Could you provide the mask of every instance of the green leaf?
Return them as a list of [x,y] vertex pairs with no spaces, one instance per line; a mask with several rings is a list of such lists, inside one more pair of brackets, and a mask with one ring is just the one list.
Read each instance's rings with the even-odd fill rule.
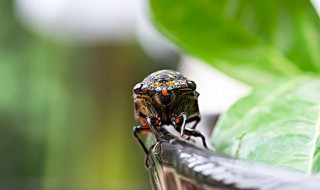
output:
[[281,76],[291,76],[304,71],[320,72],[320,26],[319,17],[309,1],[295,1],[294,3],[290,0],[231,0],[227,1],[211,0],[150,0],[154,23],[163,33],[181,47],[187,52],[203,60],[233,77],[252,85],[259,85],[268,83],[276,80]]
[[257,161],[309,173],[320,173],[320,77],[310,76],[303,76],[260,89],[253,91],[252,94],[242,99],[230,108],[226,113],[222,115],[216,127],[212,136],[212,141],[218,152],[234,157],[253,161]]

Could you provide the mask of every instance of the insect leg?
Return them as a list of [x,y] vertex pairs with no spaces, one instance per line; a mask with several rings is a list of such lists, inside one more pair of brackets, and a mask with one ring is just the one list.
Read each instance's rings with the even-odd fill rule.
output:
[[187,135],[196,137],[200,137],[202,140],[203,145],[206,149],[208,148],[206,143],[205,138],[199,131],[193,129],[185,128],[185,131]]
[[160,139],[160,135],[159,137],[160,133],[159,132],[161,128],[161,124],[160,120],[161,122],[160,118],[158,118],[151,116],[147,116],[149,117],[146,117],[147,124],[149,125],[150,129],[156,138],[157,141],[161,140]]
[[180,136],[183,136],[185,132],[184,133],[187,119],[187,115],[184,111],[183,113],[181,113],[179,117],[183,118],[182,119],[181,127],[180,132]]
[[140,133],[150,133],[151,131],[149,127],[140,126],[136,126],[134,127],[133,128],[133,134],[136,139],[139,143],[141,147],[145,153],[147,155],[148,155],[148,151],[140,137],[137,135]]
[[[161,128],[161,120],[158,116],[158,118],[151,116],[147,116],[146,119],[146,121],[148,125],[150,130],[153,134],[155,137],[157,142],[161,141],[160,140],[161,130],[160,132]],[[149,162],[149,154],[147,154],[145,160],[145,164],[147,169],[148,167],[148,170],[151,166]],[[155,145],[152,145],[150,149],[151,151]],[[149,150],[148,152],[150,152]]]
[[180,134],[182,137],[184,134],[186,124],[187,120],[187,114],[184,112],[182,112],[179,116],[173,115],[171,119],[172,122],[175,127],[175,130],[181,133]]
[[149,127],[139,126],[135,126],[133,129],[133,133],[135,138],[137,139],[139,143],[141,148],[142,148],[146,155],[145,158],[145,165],[148,170],[150,168],[149,157],[149,152],[141,139],[138,135],[140,133],[145,133],[143,134],[150,133],[151,131]]
[[195,121],[195,123],[191,128],[191,129],[195,129],[199,122],[200,122],[201,118],[199,116],[195,116],[195,117],[188,118],[186,122],[187,123],[189,123]]

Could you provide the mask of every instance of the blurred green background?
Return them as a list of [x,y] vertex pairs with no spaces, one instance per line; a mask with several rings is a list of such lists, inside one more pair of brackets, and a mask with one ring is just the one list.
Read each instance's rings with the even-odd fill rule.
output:
[[[144,155],[132,135],[132,127],[138,124],[133,117],[132,87],[150,73],[159,69],[178,69],[186,76],[197,82],[197,88],[200,93],[199,102],[201,113],[219,113],[225,110],[240,97],[249,92],[250,88],[219,73],[213,67],[241,81],[253,86],[259,86],[276,81],[280,77],[293,76],[303,72],[319,72],[319,34],[320,28],[319,17],[310,1],[300,1],[294,4],[290,1],[240,1],[170,0],[103,0],[82,1],[72,0],[1,0],[0,5],[0,183],[0,189],[64,190],[113,189],[150,189],[147,173],[144,167]],[[149,2],[152,21],[159,30],[182,49],[177,50],[156,32],[146,20],[143,8]],[[198,58],[191,58],[190,54]],[[188,57],[183,51],[189,53]]]
[[0,189],[119,189],[150,189],[147,173],[144,167],[144,155],[132,135],[132,127],[137,124],[134,119],[131,92],[133,86],[152,71],[163,68],[175,68],[178,56],[173,56],[169,66],[147,56],[135,40],[118,43],[101,43],[97,44],[71,43],[51,39],[26,30],[18,20],[11,0],[1,0],[0,5],[0,142]]

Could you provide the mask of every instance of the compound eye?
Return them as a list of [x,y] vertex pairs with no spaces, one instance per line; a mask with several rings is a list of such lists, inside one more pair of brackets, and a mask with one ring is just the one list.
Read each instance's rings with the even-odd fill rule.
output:
[[139,83],[135,85],[133,89],[133,92],[137,94],[140,93],[141,93],[141,91],[142,83]]
[[188,80],[187,81],[187,85],[189,89],[194,90],[196,89],[196,85],[194,81]]

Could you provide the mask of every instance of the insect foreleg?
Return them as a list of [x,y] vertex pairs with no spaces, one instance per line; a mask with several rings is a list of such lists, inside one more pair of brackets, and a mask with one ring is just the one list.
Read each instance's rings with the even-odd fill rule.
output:
[[146,119],[147,123],[149,126],[152,132],[155,136],[157,141],[161,140],[160,139],[159,135],[162,133],[159,133],[159,132],[161,128],[161,121],[160,123],[161,119],[159,118],[158,118],[151,116],[147,116]]
[[140,126],[137,126],[133,127],[133,134],[136,139],[139,143],[141,147],[145,153],[147,155],[148,155],[148,151],[143,142],[139,136],[138,134],[141,133],[149,133],[151,132],[149,127]]
[[180,134],[182,137],[184,134],[186,124],[187,120],[187,114],[184,112],[182,112],[179,116],[175,117],[177,116],[173,115],[171,120],[177,131],[181,133]]
[[202,140],[203,146],[206,148],[208,148],[206,143],[205,138],[199,131],[193,129],[185,128],[185,131],[188,136],[200,137]]
[[199,122],[200,122],[201,118],[198,116],[193,116],[195,117],[191,117],[187,119],[186,123],[189,123],[195,121],[194,125],[190,128],[193,129],[195,129]]

